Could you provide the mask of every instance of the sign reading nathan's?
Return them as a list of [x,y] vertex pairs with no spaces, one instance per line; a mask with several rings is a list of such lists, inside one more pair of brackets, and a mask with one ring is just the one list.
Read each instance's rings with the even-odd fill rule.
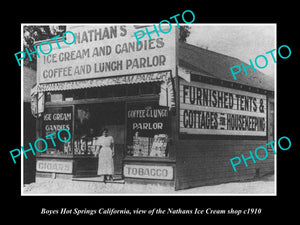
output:
[[[76,40],[74,44],[51,50],[51,54],[41,56],[38,60],[38,83],[47,83],[65,81],[69,81],[125,75],[171,70],[173,71],[175,67],[175,26],[168,35],[150,40],[145,40],[139,45],[134,37],[134,32],[138,29],[138,26],[128,25],[108,25],[94,26],[87,25],[83,26],[72,26],[67,28],[75,34]],[[48,52],[49,45],[43,45],[43,51]],[[71,35],[67,34],[67,38],[74,39]]]
[[196,134],[239,135],[262,136],[266,136],[267,123],[266,119],[267,107],[267,102],[266,95],[259,94],[208,84],[192,82],[188,83],[184,81],[180,81],[180,133]]

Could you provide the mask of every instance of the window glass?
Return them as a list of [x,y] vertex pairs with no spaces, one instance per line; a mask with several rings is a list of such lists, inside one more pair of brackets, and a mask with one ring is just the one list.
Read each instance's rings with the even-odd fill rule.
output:
[[74,155],[83,155],[96,156],[96,146],[97,140],[102,134],[102,130],[107,127],[109,135],[113,137],[116,145],[119,144],[124,144],[124,127],[125,119],[124,115],[125,111],[125,105],[121,102],[117,103],[103,103],[99,104],[79,105],[75,105],[75,119],[74,142]]
[[[67,155],[71,155],[72,153],[71,142],[72,144],[72,136],[70,141],[63,143],[58,139],[57,134],[60,129],[68,129],[72,135],[72,122],[73,118],[72,107],[51,107],[49,108],[45,108],[45,111],[43,115],[42,134],[45,138],[47,142],[48,146],[48,150],[41,154],[52,154]],[[63,140],[67,140],[69,138],[67,132],[61,132],[59,137]],[[56,133],[50,137],[45,137],[53,133]],[[55,145],[52,143],[51,137],[53,138]]]
[[159,106],[157,102],[150,102],[144,103],[131,103],[127,105],[127,155],[131,156],[146,157],[168,157],[168,149],[169,121],[169,112],[167,107]]
[[79,106],[75,106],[75,121],[74,142],[74,155],[96,155],[96,149],[94,145],[95,139],[95,135],[96,137],[95,131],[91,125],[91,111],[90,106],[86,105],[77,105]]

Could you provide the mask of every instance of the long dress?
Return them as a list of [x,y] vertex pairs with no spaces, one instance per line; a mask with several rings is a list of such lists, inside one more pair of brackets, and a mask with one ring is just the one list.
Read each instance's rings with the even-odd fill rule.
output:
[[114,170],[113,155],[112,157],[113,150],[112,148],[114,141],[112,136],[106,136],[108,137],[102,136],[96,140],[96,145],[99,145],[103,147],[101,147],[98,159],[98,169],[97,174],[100,175],[112,175],[114,174]]

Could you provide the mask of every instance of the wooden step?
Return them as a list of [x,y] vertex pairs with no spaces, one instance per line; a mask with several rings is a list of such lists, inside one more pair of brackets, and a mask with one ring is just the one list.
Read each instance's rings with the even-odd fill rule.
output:
[[[100,182],[104,183],[103,178],[104,177],[97,176],[95,177],[84,177],[72,178],[73,181],[77,181],[94,182]],[[114,175],[114,180],[105,181],[105,183],[114,183],[123,184],[125,183],[123,179],[120,177],[115,177]]]

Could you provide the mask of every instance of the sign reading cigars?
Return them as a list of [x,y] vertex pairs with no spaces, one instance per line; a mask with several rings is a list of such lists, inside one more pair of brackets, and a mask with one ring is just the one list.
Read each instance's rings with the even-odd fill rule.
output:
[[187,82],[181,79],[180,84],[180,133],[195,134],[224,135],[238,135],[261,136],[266,136],[266,129],[267,123],[266,118],[267,108],[267,102],[266,95],[258,94],[214,85],[195,82]]
[[[142,40],[140,46],[133,35],[140,28],[132,25],[115,25],[91,25],[67,26],[67,30],[71,31],[75,34],[76,40],[73,44],[58,48],[55,43],[52,44],[53,48],[52,52],[47,55],[42,55],[37,60],[38,84],[91,79],[127,75],[146,73],[171,70],[174,72],[175,66],[175,27],[173,26],[171,32],[161,37],[157,37],[151,40]],[[44,52],[49,52],[49,45],[45,44],[41,46]],[[69,43],[75,38],[68,32],[66,36]]]
[[37,171],[44,172],[48,172],[65,173],[72,173],[72,162],[70,161],[60,161],[42,160],[37,160],[36,165],[36,167]]

